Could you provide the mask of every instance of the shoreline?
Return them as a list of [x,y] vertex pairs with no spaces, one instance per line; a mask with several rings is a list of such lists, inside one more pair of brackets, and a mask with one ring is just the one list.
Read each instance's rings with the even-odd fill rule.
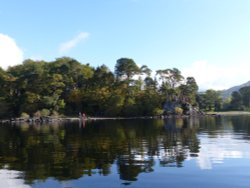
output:
[[250,112],[246,111],[224,111],[220,112],[209,112],[205,113],[208,115],[212,115],[215,114],[221,116],[227,116],[242,115],[250,115]]
[[201,115],[180,115],[152,116],[129,117],[90,117],[92,116],[87,117],[84,119],[77,117],[47,117],[35,118],[31,118],[27,119],[23,118],[4,119],[0,120],[0,124],[15,123],[24,123],[22,122],[31,123],[44,123],[63,122],[68,122],[79,121],[79,122],[83,121],[87,121],[106,120],[123,120],[142,119],[159,119],[178,118],[196,117],[215,116],[227,116],[246,115],[250,115],[250,112],[244,111],[227,111],[223,112],[207,112]]

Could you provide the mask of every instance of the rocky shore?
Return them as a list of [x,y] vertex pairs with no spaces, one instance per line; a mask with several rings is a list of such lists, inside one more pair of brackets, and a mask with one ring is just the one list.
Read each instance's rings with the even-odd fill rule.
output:
[[223,116],[242,115],[250,115],[250,112],[242,111],[229,111],[227,112],[210,112],[202,114],[196,115],[170,115],[152,116],[132,117],[87,117],[83,118],[79,117],[52,117],[48,116],[44,117],[24,118],[14,118],[2,120],[0,120],[1,125],[2,124],[12,124],[25,122],[28,123],[45,123],[64,122],[82,121],[86,121],[105,120],[113,120],[132,119],[159,119],[174,118],[178,118],[195,117],[214,116]]

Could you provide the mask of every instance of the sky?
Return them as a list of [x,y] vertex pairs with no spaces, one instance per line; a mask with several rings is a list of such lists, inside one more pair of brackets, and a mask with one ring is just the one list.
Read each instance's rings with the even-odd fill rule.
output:
[[105,63],[113,72],[117,59],[124,57],[131,58],[139,65],[146,65],[153,70],[172,68],[178,68],[185,77],[192,76],[197,80],[200,90],[213,89],[226,89],[232,86],[244,83],[250,80],[250,52],[250,10],[250,0],[244,0],[116,0],[21,0],[0,0],[0,66],[5,69],[16,64],[21,64],[23,60],[28,59],[52,61],[59,57],[68,56],[73,58],[84,64],[88,63],[95,68]]

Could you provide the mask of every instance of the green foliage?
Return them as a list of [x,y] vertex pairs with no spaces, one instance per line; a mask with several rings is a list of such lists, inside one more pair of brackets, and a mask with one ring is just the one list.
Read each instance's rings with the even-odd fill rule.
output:
[[234,91],[231,95],[231,97],[230,108],[234,110],[243,110],[243,103],[241,94],[237,91]]
[[242,102],[245,107],[250,108],[250,86],[246,87],[244,87],[239,90],[240,93],[242,97]]
[[120,58],[119,60],[118,58],[115,68],[115,74],[117,78],[120,78],[125,77],[125,79],[129,79],[128,80],[132,78],[132,76],[136,75],[136,74],[140,73],[140,69],[139,68],[136,64],[133,59],[125,58]]
[[231,96],[231,100],[230,104],[229,109],[236,110],[244,110],[249,111],[250,107],[250,86],[247,86],[242,88],[238,91],[233,92]]
[[183,109],[179,107],[175,107],[175,114],[178,115],[182,115],[183,113]]
[[160,77],[160,78],[164,84],[166,84],[171,88],[175,88],[184,78],[181,74],[181,72],[176,68],[174,68],[172,69],[158,70],[157,73]]
[[52,117],[56,118],[60,116],[58,112],[54,110],[53,110],[51,114]]
[[194,78],[192,77],[187,77],[186,82],[186,84],[182,84],[179,86],[180,94],[180,95],[184,101],[191,103],[193,106],[196,102],[196,95],[198,91],[198,86]]
[[30,118],[30,115],[28,113],[24,112],[22,112],[20,116],[20,118],[22,118],[26,119]]
[[208,90],[204,93],[198,95],[197,97],[197,101],[200,108],[201,109],[207,111],[220,111],[222,108],[222,99],[219,92],[211,89],[209,90]]
[[41,116],[41,111],[36,111],[33,115],[33,117],[38,118],[42,117]]
[[158,108],[154,108],[156,109],[153,109],[153,111],[152,115],[158,116],[163,114],[163,109]]
[[86,64],[82,64],[73,58],[67,57],[61,57],[52,62],[40,61],[36,61],[29,59],[24,61],[23,64],[11,67],[6,71],[0,69],[0,85],[1,89],[0,96],[0,118],[19,117],[23,111],[35,117],[47,116],[52,114],[57,117],[60,114],[77,116],[80,111],[92,116],[144,116],[161,115],[163,112],[163,106],[166,101],[174,102],[180,106],[184,103],[196,104],[196,98],[198,87],[193,77],[189,77],[185,80],[178,68],[158,70],[156,76],[151,77],[151,71],[148,67],[144,65],[140,67],[131,58],[121,58],[117,60],[114,73],[109,70],[107,66],[103,65],[94,68]]
[[46,109],[42,109],[40,113],[42,117],[43,116],[49,116],[50,114],[50,110]]

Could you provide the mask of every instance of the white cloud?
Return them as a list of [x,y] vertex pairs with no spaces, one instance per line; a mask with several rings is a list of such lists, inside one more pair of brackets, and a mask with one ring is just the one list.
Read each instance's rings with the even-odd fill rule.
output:
[[21,64],[23,60],[23,54],[22,50],[18,47],[14,39],[6,35],[0,33],[0,65],[3,69],[7,69],[9,65],[10,66],[13,66],[19,64]]
[[21,173],[17,171],[4,169],[1,169],[0,172],[0,183],[1,187],[8,188],[30,188],[30,186],[24,184],[24,180],[20,178]]
[[190,68],[184,68],[182,72],[185,77],[189,76],[193,76],[196,80],[200,90],[214,89],[217,90],[227,89],[233,86],[237,85],[242,84],[250,80],[249,69],[250,71],[250,66],[249,62],[238,63],[235,65],[229,64],[225,66],[226,65],[216,65],[212,64],[207,61],[203,60],[199,61],[197,61],[192,64]]
[[59,52],[62,53],[64,53],[75,47],[75,46],[89,37],[89,33],[86,32],[82,32],[80,33],[76,36],[70,40],[61,44],[59,48]]
[[[212,169],[214,165],[220,164],[225,162],[224,161],[227,159],[232,159],[249,158],[250,156],[250,149],[248,148],[249,142],[246,142],[243,140],[235,138],[233,134],[232,134],[228,132],[225,134],[217,135],[217,137],[211,138],[208,137],[208,134],[205,138],[204,134],[200,144],[201,146],[198,157],[195,158],[199,167],[202,169]],[[219,138],[219,143],[218,141]]]

